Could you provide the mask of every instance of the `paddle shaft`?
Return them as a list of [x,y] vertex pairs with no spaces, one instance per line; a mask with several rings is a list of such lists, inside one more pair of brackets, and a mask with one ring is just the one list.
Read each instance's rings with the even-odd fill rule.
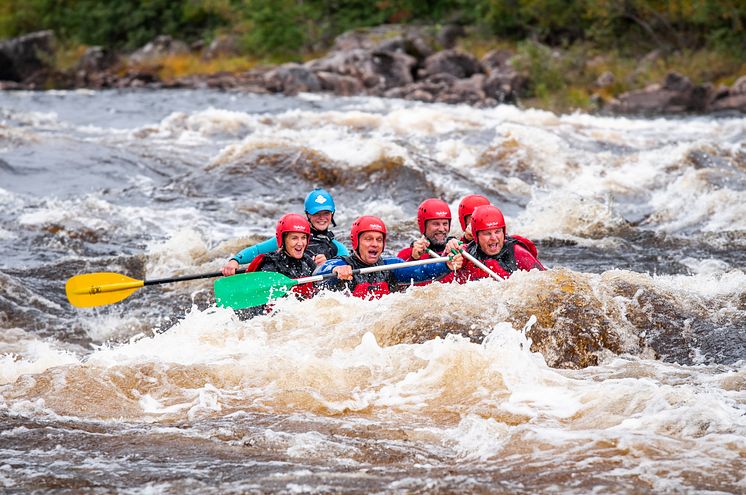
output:
[[[143,284],[144,286],[153,285],[192,280],[208,278],[214,278],[223,276],[222,272],[214,272],[210,273],[189,275],[178,277],[165,278],[161,279],[145,280]],[[244,273],[247,270],[243,269],[238,269],[240,270],[236,270],[236,274]]]
[[[497,280],[501,280],[501,278],[493,271],[483,263],[475,257],[464,250],[461,250],[461,254],[468,259],[478,267],[484,271],[494,279]],[[439,256],[435,252],[428,248],[428,253],[432,256]]]
[[501,278],[493,271],[483,263],[475,257],[466,251],[462,249],[461,253],[469,260],[485,272],[491,277],[496,280],[501,280]]
[[[352,270],[352,274],[363,274],[409,267],[435,263],[447,262],[451,259],[448,257],[438,257],[436,258],[430,258],[426,259],[400,263],[396,263],[374,266],[357,269]],[[295,279],[296,284],[301,284],[320,281],[331,278],[336,277],[336,273],[332,272],[327,274]]]
[[[209,273],[159,279],[145,280],[134,280],[130,282],[125,282],[109,284],[93,285],[89,286],[85,291],[81,292],[86,294],[93,295],[100,293],[104,293],[115,292],[139,288],[144,286],[164,284],[168,283],[208,278],[213,278],[223,276],[222,272]],[[245,269],[235,271],[237,274],[245,272]]]

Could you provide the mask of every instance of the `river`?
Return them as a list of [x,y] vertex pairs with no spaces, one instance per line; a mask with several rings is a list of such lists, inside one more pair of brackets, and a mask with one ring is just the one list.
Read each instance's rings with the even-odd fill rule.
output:
[[[4,493],[572,493],[745,493],[746,484],[746,117],[633,118],[553,113],[507,106],[485,109],[394,100],[303,95],[295,98],[205,90],[135,91],[0,92],[0,485]],[[382,216],[388,227],[387,251],[394,254],[417,237],[416,207],[426,197],[441,197],[455,207],[466,194],[483,193],[505,212],[509,231],[535,240],[547,271],[518,272],[506,281],[483,280],[462,285],[430,284],[368,302],[331,292],[307,301],[281,300],[269,314],[249,319],[214,305],[211,279],[144,287],[119,303],[86,309],[74,308],[66,300],[64,284],[73,275],[107,271],[148,279],[217,271],[235,251],[271,236],[277,219],[288,211],[302,212],[303,197],[314,187],[327,187],[337,201],[336,237],[349,246],[349,225],[362,213]]]

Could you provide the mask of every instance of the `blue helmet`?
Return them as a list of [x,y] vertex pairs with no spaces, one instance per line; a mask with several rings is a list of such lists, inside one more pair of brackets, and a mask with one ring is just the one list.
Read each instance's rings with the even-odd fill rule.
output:
[[329,211],[333,213],[335,212],[335,206],[334,201],[330,193],[323,189],[315,189],[309,193],[305,200],[304,207],[307,214],[312,215],[322,211]]

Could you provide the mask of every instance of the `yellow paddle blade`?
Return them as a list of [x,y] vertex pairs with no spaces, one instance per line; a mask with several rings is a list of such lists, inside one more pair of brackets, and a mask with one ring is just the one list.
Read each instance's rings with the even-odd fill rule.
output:
[[109,272],[94,273],[78,275],[70,278],[66,284],[66,292],[69,302],[75,307],[91,307],[111,304],[125,299],[136,290],[144,285],[144,281],[134,279],[120,274]]

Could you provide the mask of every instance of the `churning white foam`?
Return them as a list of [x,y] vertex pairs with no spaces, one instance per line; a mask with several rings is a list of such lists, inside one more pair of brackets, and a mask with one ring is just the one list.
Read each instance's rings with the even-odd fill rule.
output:
[[23,343],[22,355],[10,353],[6,354],[0,356],[0,385],[14,382],[20,376],[26,374],[38,374],[52,367],[79,364],[79,360],[75,355],[68,351],[56,348],[54,344],[37,340],[28,340]]

